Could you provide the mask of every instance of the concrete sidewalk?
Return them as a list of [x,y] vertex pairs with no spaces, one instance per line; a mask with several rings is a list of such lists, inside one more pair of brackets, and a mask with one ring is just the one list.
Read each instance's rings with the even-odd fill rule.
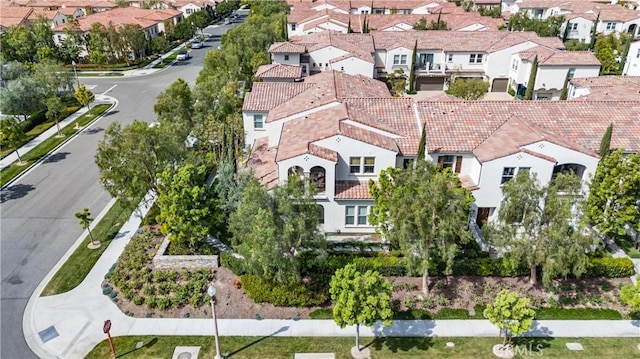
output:
[[[107,338],[102,331],[103,322],[108,319],[112,321],[112,336],[139,335],[196,335],[213,336],[213,320],[188,318],[134,318],[124,315],[109,298],[102,294],[101,284],[106,273],[117,260],[131,238],[138,230],[143,216],[148,212],[153,199],[149,194],[141,203],[139,208],[124,225],[84,281],[72,291],[54,296],[40,297],[40,293],[54,274],[86,237],[86,231],[40,284],[31,297],[25,310],[23,331],[29,347],[41,358],[82,358],[97,344]],[[236,320],[218,319],[219,332],[224,336],[316,336],[320,337],[355,336],[355,327],[340,328],[331,320],[258,320],[252,319]],[[414,321],[394,321],[390,327],[375,326],[371,328],[360,328],[361,336],[397,336],[420,337],[425,336],[496,337],[498,329],[485,320],[418,320]],[[621,320],[549,321],[536,321],[526,336],[577,337],[640,337],[640,321]]]
[[[57,127],[54,125],[42,133],[37,137],[33,139],[18,149],[19,154],[22,157],[38,145],[50,138],[57,135]],[[87,106],[83,106],[77,111],[59,122],[59,125],[61,130],[77,119],[81,116],[88,112]],[[104,95],[95,95],[95,100],[90,104],[91,108],[95,107],[96,105],[110,103],[117,103],[117,101],[111,97]],[[0,161],[0,170],[4,169],[16,161],[18,159],[15,150],[1,160]],[[88,125],[79,130],[85,129]],[[69,137],[70,140],[75,134]],[[101,117],[96,117],[97,119]]]

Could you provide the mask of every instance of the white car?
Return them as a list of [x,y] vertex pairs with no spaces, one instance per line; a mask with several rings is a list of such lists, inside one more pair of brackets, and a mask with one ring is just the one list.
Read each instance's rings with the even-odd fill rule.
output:
[[193,49],[199,49],[203,47],[203,43],[200,41],[196,40],[192,42],[191,47]]
[[189,57],[189,55],[187,51],[185,50],[180,50],[177,55],[176,59],[179,61],[183,61],[188,59]]

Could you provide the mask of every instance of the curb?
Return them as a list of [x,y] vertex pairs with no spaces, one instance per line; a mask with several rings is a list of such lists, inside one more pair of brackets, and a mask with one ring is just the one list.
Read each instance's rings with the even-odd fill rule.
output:
[[[101,119],[113,109],[117,107],[118,101],[114,98],[115,101],[104,103],[111,103],[111,106],[100,115],[95,118],[90,122],[86,124],[83,128],[75,132],[75,133],[68,137],[61,143],[28,167],[21,173],[17,176],[12,179],[0,188],[0,190],[4,190],[15,182],[20,180],[34,169],[38,165],[47,160],[50,156],[54,154],[70,141],[78,135],[83,132],[91,125]],[[83,113],[79,118],[84,115]],[[67,126],[71,125],[70,122]]]

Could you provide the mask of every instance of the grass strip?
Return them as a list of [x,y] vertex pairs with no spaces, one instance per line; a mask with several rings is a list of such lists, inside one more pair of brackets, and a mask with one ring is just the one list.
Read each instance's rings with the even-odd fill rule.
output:
[[177,56],[177,52],[175,52],[173,53],[162,60],[161,61],[161,62],[153,66],[153,68],[162,68],[166,67],[170,65],[175,61]]
[[588,308],[541,308],[536,310],[536,320],[621,320],[622,316],[620,312],[612,309]]
[[[48,120],[41,123],[25,133],[26,137],[24,141],[18,146],[20,147],[38,136],[47,130],[55,125],[55,120]],[[68,106],[61,117],[65,118],[79,110],[81,106]],[[9,148],[2,148],[0,151],[0,159],[5,157],[13,152],[13,149]]]
[[64,137],[59,137],[53,136],[45,140],[30,151],[21,157],[24,165],[19,165],[15,162],[0,171],[0,186],[3,186],[19,175],[40,159],[49,153],[59,145],[70,138],[77,131],[74,127],[77,122],[80,126],[84,126],[93,120],[112,106],[111,104],[101,104],[93,107],[92,109],[60,130]]
[[[360,339],[361,345],[368,347],[373,358],[493,358],[492,346],[498,343],[496,328],[496,338],[484,337],[480,338],[466,337],[394,337],[378,338],[364,337]],[[338,359],[351,359],[350,350],[355,344],[355,332],[353,337],[221,337],[221,351],[230,359],[256,358],[283,359],[292,359],[295,353],[335,353]],[[514,338],[518,357],[587,358],[629,358],[638,356],[638,338]],[[199,358],[213,358],[215,353],[213,336],[128,336],[113,338],[114,346],[118,358],[172,358],[176,346],[200,346]],[[111,357],[109,345],[106,339],[94,348],[85,358],[92,359]],[[572,352],[565,345],[569,342],[577,342],[583,345],[584,351]],[[142,348],[136,349],[136,343],[143,342]],[[447,342],[455,343],[455,347],[446,347]]]
[[92,230],[93,238],[101,242],[101,246],[96,249],[92,249],[86,248],[90,241],[89,235],[80,245],[63,265],[56,273],[43,291],[42,296],[54,295],[66,292],[74,288],[82,282],[111,242],[122,226],[127,221],[131,214],[131,211],[123,207],[120,201],[116,201],[97,225]]
[[113,72],[86,72],[84,73],[80,73],[79,72],[78,77],[95,77],[118,76],[124,76],[124,74],[123,73]]

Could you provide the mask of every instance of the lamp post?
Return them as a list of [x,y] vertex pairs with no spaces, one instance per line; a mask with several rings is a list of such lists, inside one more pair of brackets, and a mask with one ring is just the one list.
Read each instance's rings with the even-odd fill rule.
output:
[[214,332],[216,352],[214,359],[222,359],[220,348],[219,336],[218,333],[217,320],[215,308],[215,300],[216,288],[211,283],[208,288],[207,292],[210,297],[211,306],[212,310],[212,314],[214,321]]
[[72,61],[72,65],[74,70],[75,80],[76,78],[76,85],[78,89],[79,87],[80,86],[78,77],[76,67],[76,62],[74,61]]

